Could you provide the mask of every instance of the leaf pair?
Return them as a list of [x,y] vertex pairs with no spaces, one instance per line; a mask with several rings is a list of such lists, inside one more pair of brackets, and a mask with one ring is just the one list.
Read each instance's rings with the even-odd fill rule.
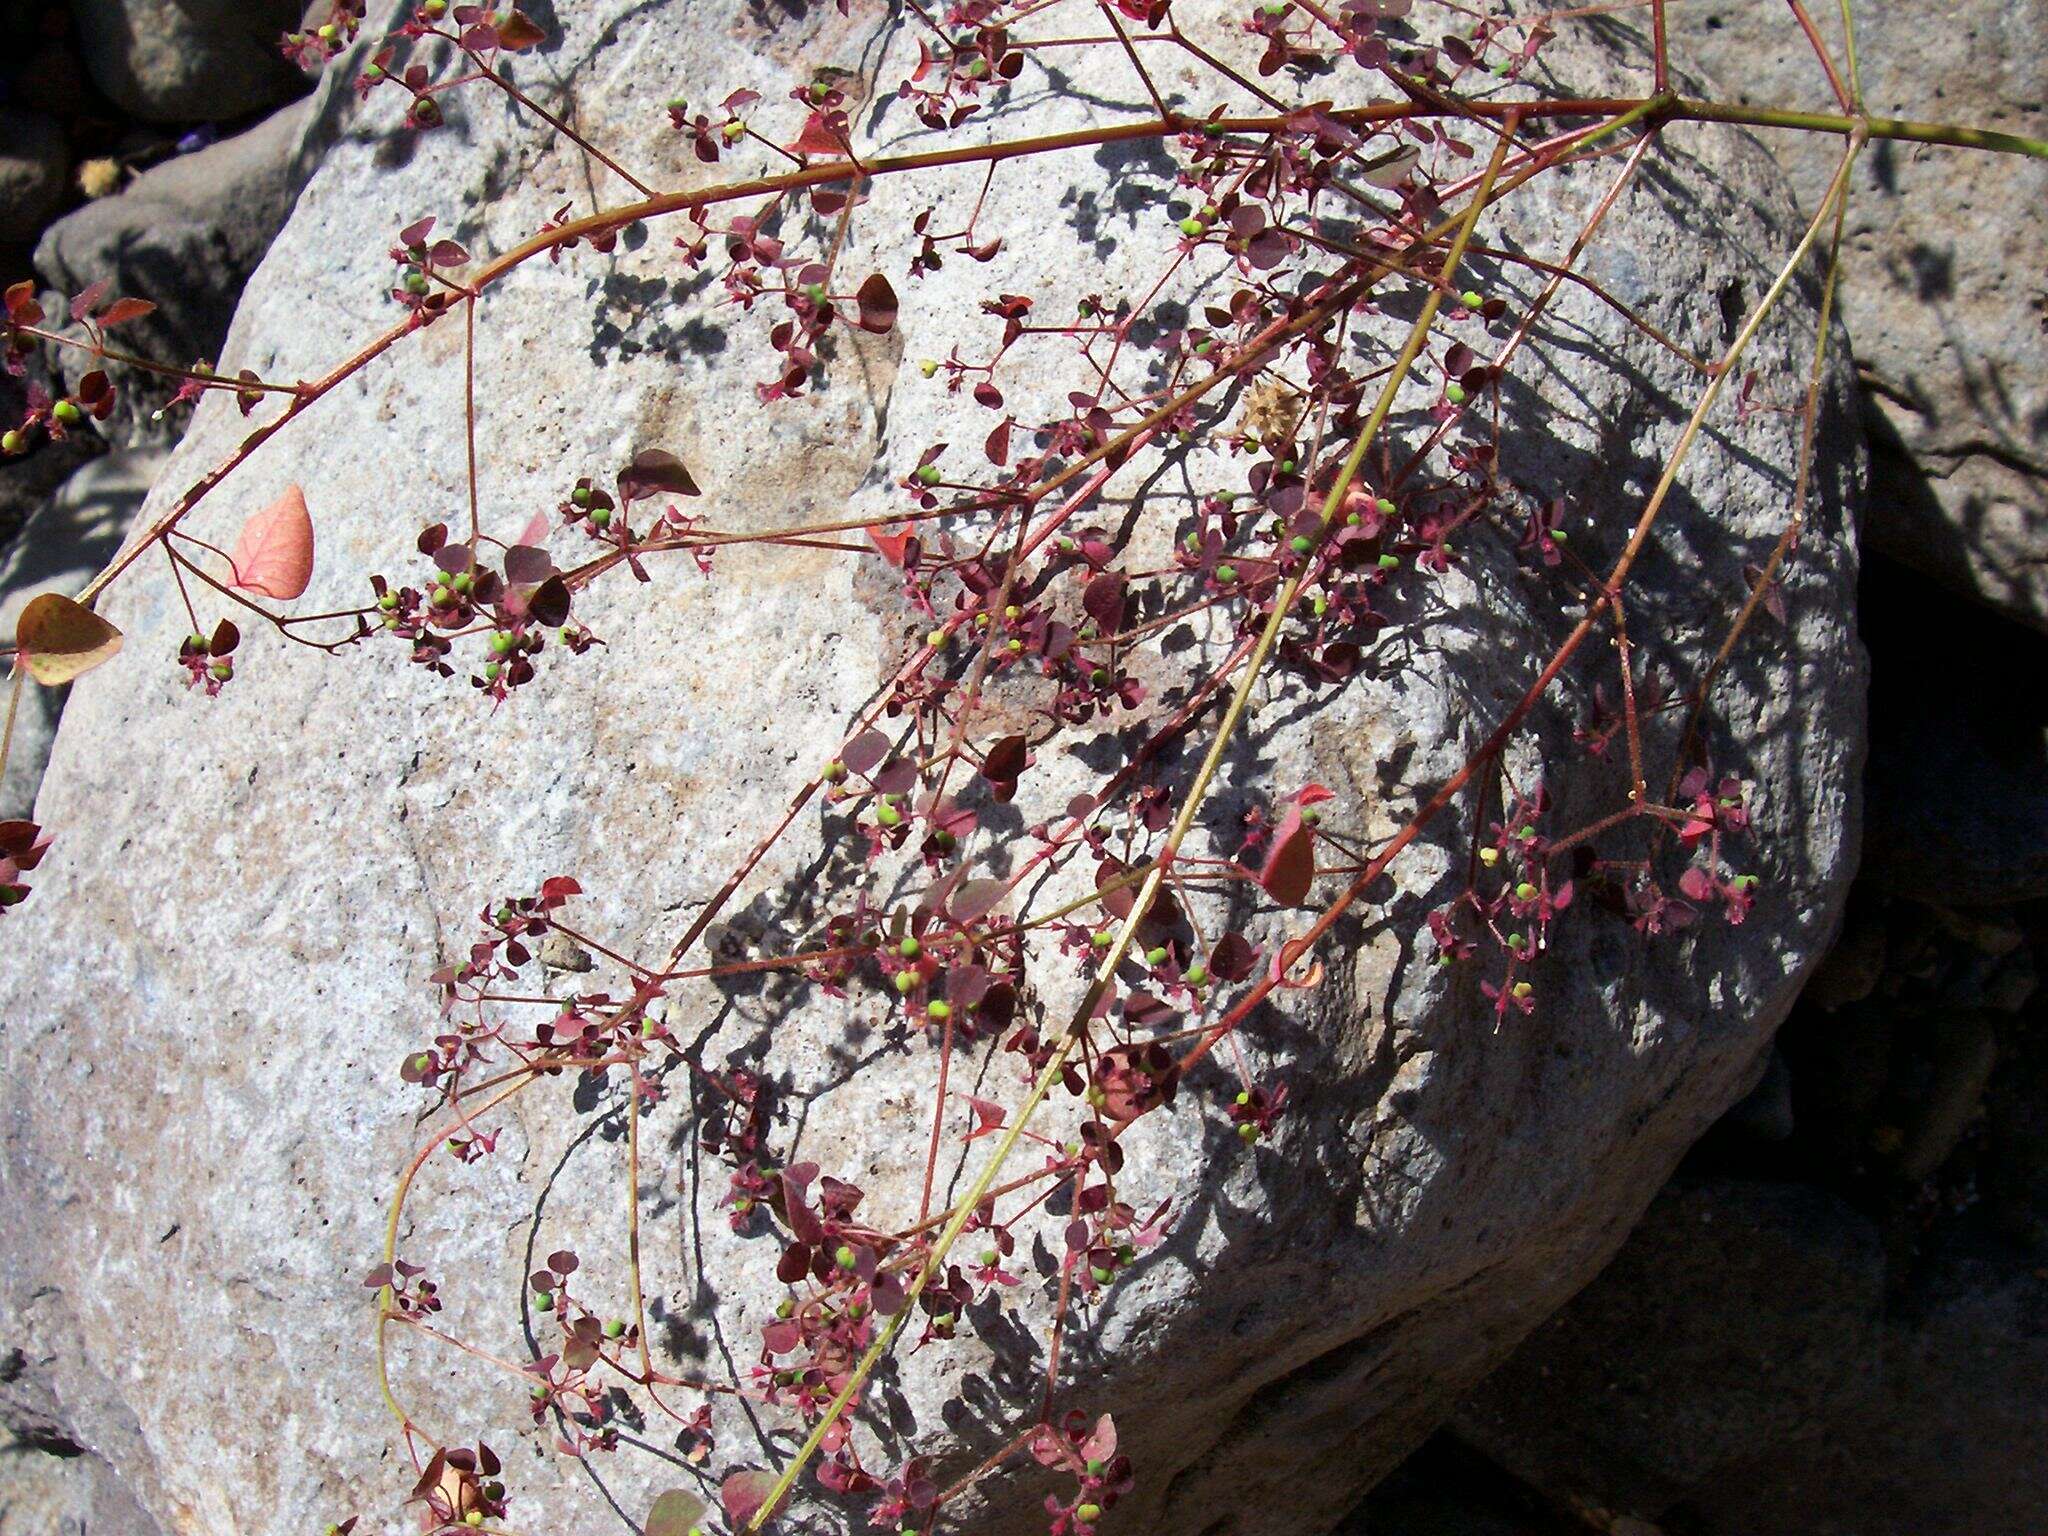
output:
[[[61,686],[112,658],[122,646],[122,632],[82,603],[58,593],[44,593],[30,600],[17,619],[15,644],[18,664],[43,686]],[[230,558],[232,587],[284,601],[296,600],[309,586],[314,560],[314,530],[302,489],[294,483],[272,504],[247,519]]]

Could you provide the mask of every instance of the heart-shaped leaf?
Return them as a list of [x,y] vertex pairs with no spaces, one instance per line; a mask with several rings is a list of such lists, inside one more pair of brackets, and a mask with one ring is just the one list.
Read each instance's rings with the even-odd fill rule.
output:
[[686,1536],[702,1517],[707,1507],[703,1500],[684,1490],[670,1488],[657,1498],[645,1523],[643,1536]]
[[863,329],[876,333],[886,333],[895,326],[898,314],[898,300],[892,286],[882,273],[875,273],[864,280],[856,294],[860,325]]
[[1285,906],[1298,906],[1306,899],[1312,883],[1314,871],[1313,833],[1297,806],[1290,809],[1279,828],[1268,856],[1258,876],[1259,883],[1273,899]]
[[757,1469],[742,1469],[727,1476],[721,1485],[720,1500],[729,1521],[736,1528],[750,1521],[766,1501],[774,1486],[775,1479],[768,1472]]
[[285,602],[302,596],[311,579],[314,561],[314,529],[303,491],[292,483],[276,501],[247,519],[231,556],[232,586]]
[[77,601],[57,593],[44,593],[30,600],[17,619],[16,642],[20,662],[37,682],[50,686],[61,686],[109,659],[119,651],[124,637],[119,630]]
[[627,468],[620,471],[617,482],[621,500],[628,503],[650,494],[660,492],[693,497],[702,493],[688,470],[674,454],[660,449],[649,449],[638,454]]

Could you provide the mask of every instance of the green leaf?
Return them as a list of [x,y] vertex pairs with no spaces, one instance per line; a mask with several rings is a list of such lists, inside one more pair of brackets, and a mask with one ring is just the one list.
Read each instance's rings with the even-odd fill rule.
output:
[[708,1508],[703,1500],[684,1490],[671,1489],[662,1493],[656,1500],[645,1524],[643,1536],[687,1536]]

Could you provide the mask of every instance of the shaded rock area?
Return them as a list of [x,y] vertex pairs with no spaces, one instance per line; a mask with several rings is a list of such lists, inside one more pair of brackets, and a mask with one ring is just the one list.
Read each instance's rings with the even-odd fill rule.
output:
[[[2042,209],[2048,206],[2048,163],[1877,141],[1862,155],[1844,236],[1845,278],[1841,301],[1864,387],[1873,454],[1868,536],[1874,548],[2038,629],[2048,627],[2048,266],[2042,259]],[[2048,136],[2048,0],[1927,0],[1859,5],[1855,12],[1865,102],[1873,114],[1931,121],[1955,121],[2036,137]],[[1782,5],[1692,0],[1670,10],[1674,56],[1718,81],[1732,100],[1780,106],[1827,106],[1832,96],[1815,57]],[[1807,207],[1818,205],[1842,149],[1839,139],[1763,130]],[[1846,59],[1837,5],[1808,7],[1835,58]]]
[[[1536,1536],[1591,1530],[1666,1536],[1963,1536],[2048,1529],[2048,1009],[2038,982],[2048,959],[2048,904],[2039,899],[2041,773],[2008,766],[1999,741],[2040,752],[2039,637],[1961,601],[1929,593],[1927,577],[1876,561],[1867,568],[1861,603],[1873,655],[1870,829],[1864,864],[1841,933],[1781,1033],[1760,1085],[1704,1138],[1611,1266],[1468,1399],[1438,1436],[1355,1514],[1352,1529],[1378,1536],[1429,1536],[1476,1499],[1473,1529]],[[1705,1232],[1745,1233],[1726,1251]],[[1764,1212],[1805,1215],[1757,1229]]]
[[44,113],[0,106],[0,247],[32,241],[50,214],[63,201],[70,162],[69,146],[57,121]]
[[1676,1184],[1654,1202],[1612,1266],[1528,1341],[1453,1417],[1451,1431],[1522,1480],[1556,1493],[1595,1520],[1617,1513],[1659,1514],[1685,1495],[1724,1476],[1729,1468],[1823,1422],[1829,1412],[1873,1387],[1884,1275],[1882,1251],[1875,1226],[1842,1201],[1818,1189],[1723,1179]]
[[[243,133],[153,166],[118,193],[86,204],[51,224],[42,234],[34,255],[35,274],[49,287],[69,295],[105,279],[117,294],[150,297],[157,310],[118,333],[122,349],[185,367],[200,361],[217,362],[244,285],[282,227],[310,167],[316,98],[307,98],[275,113]],[[121,443],[173,442],[184,426],[185,408],[169,421],[160,413],[181,382],[118,365],[107,370],[122,392],[115,415],[100,426],[103,434]],[[72,388],[85,370],[106,365],[84,352],[56,351],[54,359]]]
[[302,0],[71,0],[84,60],[95,84],[120,109],[146,122],[185,123],[234,119],[278,104],[304,88],[300,75],[281,57],[277,39],[297,25],[305,8]]

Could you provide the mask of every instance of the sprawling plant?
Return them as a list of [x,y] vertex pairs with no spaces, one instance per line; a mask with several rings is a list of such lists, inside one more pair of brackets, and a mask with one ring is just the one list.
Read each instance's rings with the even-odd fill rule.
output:
[[[1456,897],[1427,914],[1427,954],[1476,973],[1500,1028],[1538,1009],[1554,931],[1567,921],[1626,923],[1646,936],[1750,914],[1744,783],[1708,757],[1716,672],[1782,598],[1807,507],[1841,217],[1856,156],[1873,137],[2043,157],[2048,145],[1966,128],[1874,118],[1862,109],[1848,0],[1840,62],[1797,0],[1831,111],[1731,108],[1674,90],[1661,0],[1592,7],[1641,14],[1653,46],[1640,96],[1541,96],[1523,78],[1577,11],[1512,15],[1444,0],[1267,0],[1238,18],[1251,47],[1240,69],[1182,32],[1169,0],[970,0],[897,6],[918,47],[903,79],[802,74],[784,97],[653,103],[704,170],[687,189],[655,186],[525,92],[515,58],[546,38],[521,12],[422,0],[387,38],[369,37],[359,0],[339,0],[325,24],[285,40],[297,59],[351,68],[369,120],[433,131],[454,92],[501,92],[603,168],[595,206],[567,205],[512,249],[479,258],[419,217],[392,240],[391,325],[317,379],[293,383],[133,357],[114,338],[149,302],[90,288],[54,323],[25,282],[6,292],[7,361],[63,346],[105,362],[61,399],[37,390],[0,445],[13,454],[111,413],[121,367],[177,377],[177,408],[220,391],[249,419],[243,444],[161,510],[77,600],[46,594],[21,615],[16,683],[64,684],[119,648],[94,599],[144,560],[168,563],[191,620],[175,662],[196,694],[233,686],[241,624],[372,667],[403,659],[514,731],[521,693],[575,685],[578,659],[607,643],[607,590],[665,572],[739,581],[750,545],[796,545],[880,569],[925,633],[664,954],[631,955],[579,923],[573,871],[488,906],[462,959],[435,973],[439,1017],[400,1069],[434,1111],[391,1200],[386,1253],[370,1269],[379,1381],[413,1466],[426,1529],[516,1530],[518,1506],[493,1450],[429,1436],[393,1383],[386,1343],[403,1331],[518,1379],[562,1455],[596,1458],[619,1445],[623,1414],[667,1421],[703,1488],[666,1494],[645,1517],[649,1536],[683,1536],[716,1500],[729,1530],[762,1530],[806,1476],[892,1530],[947,1529],[970,1488],[1006,1464],[1041,1468],[1050,1536],[1090,1536],[1145,1470],[1120,1453],[1114,1420],[1062,1373],[1062,1331],[1166,1234],[1175,1212],[1119,1186],[1126,1129],[1147,1115],[1221,1115],[1251,1145],[1288,1113],[1288,1083],[1256,1074],[1238,1041],[1277,990],[1315,985],[1320,943],[1434,822],[1463,816],[1469,853]],[[990,260],[1013,234],[1004,168],[1119,140],[1156,144],[1178,173],[1173,253],[1149,285],[1054,311],[1030,293],[988,292],[976,326],[918,368],[984,413],[980,443],[931,443],[897,487],[897,513],[754,531],[658,442],[600,473],[572,464],[516,527],[489,524],[476,489],[478,414],[517,406],[518,379],[476,377],[480,300],[524,263],[574,261],[658,225],[707,307],[753,317],[777,362],[750,385],[765,411],[812,388],[837,348],[892,331],[929,271]],[[1427,790],[1392,836],[1368,837],[1324,785],[1279,784],[1222,839],[1198,819],[1266,674],[1285,668],[1319,689],[1345,689],[1405,596],[1443,579],[1481,541],[1508,548],[1577,618],[1459,771]],[[464,333],[469,514],[418,530],[416,566],[372,575],[349,610],[293,613],[313,572],[315,512],[295,487],[219,548],[193,527],[207,495],[346,381],[439,326]],[[1698,356],[1584,272],[1605,220],[1674,124],[1709,120],[1836,136],[1843,154],[1827,195],[1719,356]],[[523,1094],[597,1086],[627,1145],[622,1276],[564,1249],[515,1279],[531,1354],[512,1360],[444,1327],[432,1255],[397,1250],[420,1170],[491,1159],[506,1106]],[[882,996],[936,1068],[913,1148],[924,1172],[917,1210],[874,1210],[854,1183],[788,1153],[771,1076],[709,1061],[673,996],[683,982],[773,977],[796,994]],[[1612,556],[1597,564],[1573,540],[1592,512],[1503,471],[1500,387],[1566,285],[1586,290],[1698,380],[1692,413],[1644,502],[1596,512]],[[1659,679],[1635,659],[1629,578],[1706,421],[1733,389],[1732,417],[1790,410],[1801,429],[1782,535],[1733,594],[1717,651],[1697,676]],[[724,1211],[784,1293],[733,1379],[682,1377],[656,1351],[640,1269],[642,1124],[654,1104],[678,1095],[694,1106],[693,1137],[725,1169]],[[879,1464],[851,1421],[891,1350],[947,1347],[969,1313],[1034,1286],[1047,1294],[1044,1382],[1017,1397],[1010,1439],[979,1465]],[[792,945],[733,958],[704,944],[766,857],[816,802],[852,880]],[[1120,54],[1155,114],[1056,134],[953,141],[1037,60],[1077,49]],[[1760,400],[1744,354],[1804,265],[1825,260],[1820,319],[1803,399]],[[1487,243],[1488,211],[1572,166],[1606,176],[1605,190],[1564,250],[1536,254]],[[1518,782],[1507,751],[1568,668],[1595,704],[1576,724],[1579,755]],[[1091,733],[1108,751],[1091,791],[1051,806],[1028,794],[1038,749],[1059,733]],[[1166,449],[1195,489],[1169,509],[1115,525],[1099,509],[1126,466]],[[734,1396],[800,1439],[774,1474],[717,1452],[712,1402]],[[1146,712],[1150,656],[1191,623],[1228,638],[1169,709]],[[903,271],[849,270],[850,236],[878,202],[923,208]],[[862,143],[852,104],[894,94],[938,146],[884,157]],[[1613,805],[1577,825],[1553,814],[1554,780],[1600,759],[1625,765]],[[49,838],[29,822],[0,826],[0,904],[18,903]],[[1024,371],[1073,379],[1061,412],[1014,414],[1004,383]],[[983,193],[964,214],[929,205],[921,172],[982,166]],[[1262,946],[1241,914],[1260,905],[1314,913],[1296,937]],[[1230,105],[1175,110],[1158,82],[1169,59]],[[963,1058],[1010,1068],[1018,1091],[989,1099],[958,1087]],[[536,979],[551,952],[598,978],[563,997]],[[1471,276],[1478,255],[1531,281],[1516,300]],[[1220,1099],[1179,1091],[1212,1053],[1228,1065]],[[1071,1101],[1071,1137],[1045,1130],[1047,1100]],[[1043,897],[1053,871],[1079,875],[1079,898]],[[958,1198],[941,1199],[940,1169],[971,1166]]]

